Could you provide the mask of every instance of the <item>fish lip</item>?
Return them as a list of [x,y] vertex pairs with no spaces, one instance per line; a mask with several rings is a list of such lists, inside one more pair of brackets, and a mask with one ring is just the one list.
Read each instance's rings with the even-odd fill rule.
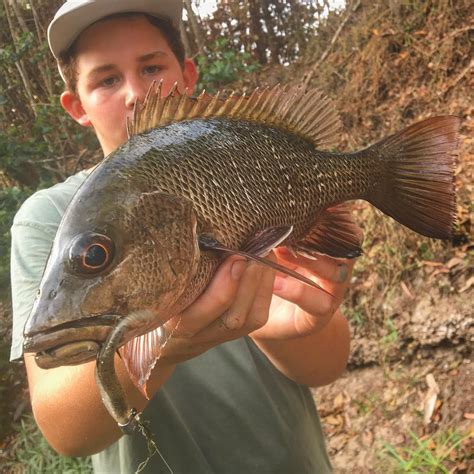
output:
[[80,320],[76,320],[55,326],[45,331],[41,331],[34,333],[25,334],[24,339],[23,349],[25,353],[38,353],[54,349],[65,344],[82,340],[88,340],[100,342],[105,341],[112,327],[117,321],[119,315],[102,315]]
[[100,350],[100,345],[97,341],[85,340],[67,343],[48,350],[39,352],[35,354],[35,360],[38,367],[45,369],[49,369],[67,365],[76,365],[88,362],[95,359]]

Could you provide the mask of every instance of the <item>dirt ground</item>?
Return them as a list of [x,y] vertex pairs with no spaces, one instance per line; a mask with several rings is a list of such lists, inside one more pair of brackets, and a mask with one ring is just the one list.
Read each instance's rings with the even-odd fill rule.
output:
[[[435,301],[429,294],[412,304],[411,310],[405,308],[395,320],[399,329],[396,340],[387,341],[386,335],[377,337],[377,331],[368,331],[352,324],[353,346],[349,370],[332,385],[315,390],[314,394],[327,438],[328,450],[336,473],[375,472],[405,472],[383,452],[387,443],[396,448],[406,448],[414,444],[413,435],[422,440],[433,438],[427,445],[433,452],[439,449],[442,437],[454,431],[468,438],[445,461],[446,472],[474,472],[474,398],[474,365],[471,360],[474,337],[474,322],[472,306],[472,293]],[[422,470],[410,472],[442,472],[435,470]]]
[[[389,468],[387,464],[387,456],[383,454],[385,442],[397,447],[406,446],[410,441],[410,431],[422,438],[441,430],[455,429],[460,433],[466,433],[473,429],[473,421],[466,418],[473,414],[472,394],[474,387],[474,374],[472,361],[450,350],[440,349],[432,353],[430,360],[416,360],[410,364],[397,363],[381,367],[376,366],[352,370],[329,387],[318,389],[315,394],[327,437],[328,450],[336,473],[371,472],[393,472],[397,469],[395,463]],[[426,424],[423,419],[429,389],[426,380],[431,373],[440,390],[433,415]],[[465,452],[450,460],[450,468],[456,468],[455,472],[474,472],[474,461],[467,453],[473,446],[466,443],[463,447]]]

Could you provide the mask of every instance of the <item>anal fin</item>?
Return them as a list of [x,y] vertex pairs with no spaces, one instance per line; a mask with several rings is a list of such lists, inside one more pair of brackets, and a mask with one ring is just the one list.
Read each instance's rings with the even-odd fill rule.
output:
[[354,221],[350,211],[346,204],[340,204],[326,209],[321,212],[312,228],[305,238],[291,245],[291,249],[298,253],[312,256],[315,254],[323,254],[337,258],[354,258],[362,254],[362,243],[363,239],[361,230]]

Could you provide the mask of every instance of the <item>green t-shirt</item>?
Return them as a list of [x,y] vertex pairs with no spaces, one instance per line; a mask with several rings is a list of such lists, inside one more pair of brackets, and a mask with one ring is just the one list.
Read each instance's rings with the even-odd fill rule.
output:
[[[175,474],[217,473],[221,474],[262,473],[302,474],[331,472],[319,418],[309,389],[293,382],[280,373],[248,337],[220,345],[195,358],[178,365],[174,373],[150,402],[142,415],[142,419],[149,422],[156,443],[162,455]],[[82,172],[51,188],[38,192],[27,200],[17,214],[12,227],[12,251],[11,270],[13,313],[13,328],[11,360],[22,356],[23,328],[32,306],[55,233],[68,203],[88,174]],[[92,457],[95,473],[132,473],[147,456],[146,442],[140,434],[125,436],[102,452]],[[155,473],[170,473],[158,455],[154,455],[144,472]]]

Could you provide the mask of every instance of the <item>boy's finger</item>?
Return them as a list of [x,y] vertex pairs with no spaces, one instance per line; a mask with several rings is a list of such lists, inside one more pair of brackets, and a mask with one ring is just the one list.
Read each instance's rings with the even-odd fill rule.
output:
[[291,278],[283,278],[277,277],[274,287],[274,293],[281,298],[296,304],[304,311],[312,316],[319,317],[325,317],[333,313],[339,306],[343,299],[349,282],[341,283],[337,283],[318,281],[330,295],[321,290],[311,287]]
[[242,283],[239,287],[234,303],[227,311],[223,321],[226,326],[231,329],[240,329],[245,327],[247,332],[263,325],[268,320],[268,311],[273,293],[273,282],[275,278],[275,271],[270,268],[263,267],[260,265],[251,264],[248,272],[253,271],[254,275],[249,278],[248,286],[246,285],[243,277]]
[[269,311],[273,296],[273,287],[275,279],[275,271],[269,268],[265,268],[262,276],[258,290],[255,296],[251,311],[247,319],[247,327],[252,331],[258,329],[266,324],[269,318]]
[[274,270],[251,263],[243,278],[234,302],[227,312],[220,318],[216,320],[199,334],[195,337],[203,342],[216,341],[220,340],[222,342],[246,335],[256,329],[262,326],[267,321],[269,308],[273,292]]
[[237,330],[243,328],[246,322],[247,318],[254,303],[255,297],[258,291],[264,269],[261,266],[254,263],[250,263],[241,280],[234,300],[231,305],[221,317],[223,327],[228,330]]
[[185,336],[191,336],[197,333],[223,314],[232,304],[235,298],[240,282],[248,266],[247,262],[241,257],[232,256],[226,259],[219,267],[205,291],[187,308],[180,315],[181,321],[175,334]]
[[293,256],[286,248],[282,247],[277,249],[277,256],[287,262],[297,266],[302,266],[320,278],[336,283],[344,283],[348,278],[354,264],[354,260],[341,259],[337,259],[324,255],[319,255],[313,259],[308,258],[301,256]]

